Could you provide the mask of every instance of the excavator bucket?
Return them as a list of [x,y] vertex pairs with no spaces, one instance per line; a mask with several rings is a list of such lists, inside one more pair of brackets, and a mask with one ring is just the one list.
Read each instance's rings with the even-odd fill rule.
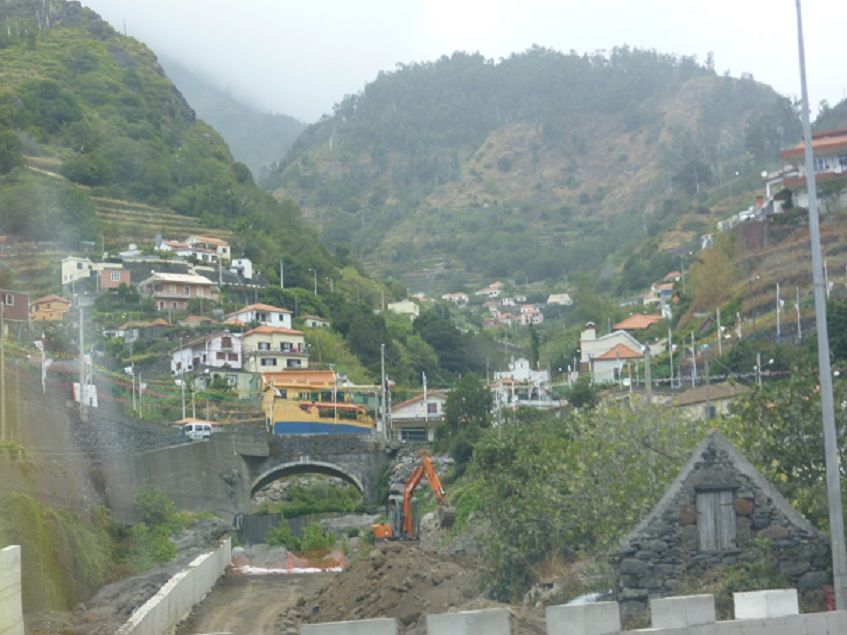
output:
[[454,525],[456,516],[455,510],[453,507],[445,506],[437,508],[437,518],[439,527],[443,529],[449,529]]

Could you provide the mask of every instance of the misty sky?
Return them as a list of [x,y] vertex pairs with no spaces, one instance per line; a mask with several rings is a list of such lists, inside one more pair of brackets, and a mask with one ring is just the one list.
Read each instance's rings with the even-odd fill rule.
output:
[[[701,61],[713,50],[718,73],[728,69],[735,77],[746,71],[788,96],[800,96],[794,0],[229,0],[81,0],[120,30],[147,43],[152,49],[210,77],[237,96],[265,110],[284,113],[311,123],[327,112],[346,94],[357,92],[381,70],[393,70],[397,63],[432,60],[456,50],[477,51],[495,60],[537,44],[565,51],[591,52],[624,44],[678,54],[697,55]],[[847,22],[847,0],[805,0],[803,7],[811,109],[813,116],[822,98],[833,104],[847,97],[847,71],[843,30]]]

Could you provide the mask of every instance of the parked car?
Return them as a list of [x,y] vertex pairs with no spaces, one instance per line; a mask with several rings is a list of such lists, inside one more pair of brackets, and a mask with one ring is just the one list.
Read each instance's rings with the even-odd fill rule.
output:
[[212,425],[207,423],[190,423],[182,425],[182,432],[189,440],[196,440],[209,439],[213,432]]

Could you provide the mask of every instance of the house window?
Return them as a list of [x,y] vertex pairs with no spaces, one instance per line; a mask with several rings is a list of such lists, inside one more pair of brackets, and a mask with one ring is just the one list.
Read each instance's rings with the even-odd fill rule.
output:
[[299,360],[294,360],[290,359],[288,360],[287,361],[287,367],[290,368],[300,368],[301,366],[301,361]]
[[437,414],[438,412],[438,404],[437,402],[435,403],[427,403],[427,414]]
[[4,304],[7,306],[14,306],[14,301],[15,299],[13,294],[4,294]]
[[400,440],[408,442],[427,442],[427,433],[425,428],[400,428]]
[[733,489],[696,492],[696,498],[697,521],[699,540],[699,547],[701,551],[712,551],[736,548],[736,516]]
[[838,156],[838,163],[841,168],[847,170],[847,153]]
[[114,272],[110,275],[112,283],[113,282],[119,282],[121,278],[120,273]]
[[823,172],[827,171],[828,167],[828,162],[826,157],[815,157],[814,162],[815,160],[815,172]]
[[177,309],[178,307],[178,303],[175,301],[172,302],[172,307],[173,309]]
[[186,286],[182,289],[183,296],[188,297],[190,296],[190,287]]
[[240,356],[236,353],[229,353],[228,356],[228,360],[231,361],[238,362]]
[[261,358],[260,361],[260,365],[263,366],[276,366],[277,362],[276,358]]
[[226,360],[227,356],[225,352],[217,352],[216,355],[216,359],[219,360]]
[[232,338],[227,336],[225,336],[221,338],[221,344],[222,348],[232,348]]
[[271,343],[269,342],[260,341],[259,343],[258,341],[258,350],[263,351],[270,351],[271,349]]
[[76,265],[78,270],[82,270],[83,268],[83,263],[81,262],[77,262]]

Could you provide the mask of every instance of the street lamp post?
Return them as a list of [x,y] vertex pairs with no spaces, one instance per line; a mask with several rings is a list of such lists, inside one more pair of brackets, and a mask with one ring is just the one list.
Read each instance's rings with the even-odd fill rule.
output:
[[806,78],[801,6],[800,0],[796,0],[799,63],[801,79],[803,133],[805,150],[805,167],[809,205],[809,224],[813,271],[813,282],[819,365],[820,394],[822,407],[827,489],[833,566],[833,582],[837,610],[847,610],[847,554],[845,550],[844,525],[841,491],[839,458],[835,425],[829,345],[826,315],[826,292],[822,259],[811,129],[809,118],[809,106]]
[[314,280],[314,285],[313,289],[315,295],[318,295],[317,286],[317,272],[316,268],[309,268],[309,271],[313,272]]

